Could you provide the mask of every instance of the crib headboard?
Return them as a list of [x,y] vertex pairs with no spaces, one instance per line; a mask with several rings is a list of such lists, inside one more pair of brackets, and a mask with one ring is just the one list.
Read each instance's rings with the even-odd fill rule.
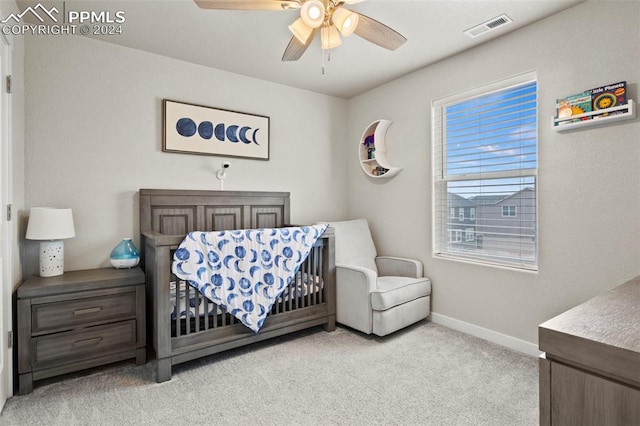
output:
[[216,231],[237,229],[281,227],[290,223],[290,194],[286,192],[267,192],[196,190],[141,189],[139,193],[140,217],[140,232],[154,232],[167,235],[183,235],[195,231]]

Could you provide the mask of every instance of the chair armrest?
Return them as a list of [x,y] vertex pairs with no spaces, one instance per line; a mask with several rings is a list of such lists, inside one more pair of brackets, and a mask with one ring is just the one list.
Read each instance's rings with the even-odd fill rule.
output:
[[352,265],[336,264],[336,280],[345,283],[347,283],[352,287],[356,288],[362,294],[368,294],[376,289],[377,273],[373,270],[358,266]]
[[376,272],[370,269],[356,266],[336,264],[336,320],[340,323],[360,331],[370,334],[372,330],[372,313],[370,297],[370,293],[376,289],[377,276]]
[[422,262],[418,260],[405,258],[386,256],[379,256],[375,259],[378,270],[379,276],[399,276],[417,278],[423,278],[423,266]]

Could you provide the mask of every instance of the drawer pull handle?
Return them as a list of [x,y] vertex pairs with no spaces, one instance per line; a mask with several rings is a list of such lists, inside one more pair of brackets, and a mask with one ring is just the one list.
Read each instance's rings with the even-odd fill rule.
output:
[[82,315],[87,314],[100,312],[101,311],[101,307],[97,306],[99,307],[95,307],[83,309],[81,309],[76,310],[72,313],[75,315]]
[[90,345],[97,344],[102,340],[102,337],[97,337],[95,338],[87,339],[74,342],[74,346],[86,346]]

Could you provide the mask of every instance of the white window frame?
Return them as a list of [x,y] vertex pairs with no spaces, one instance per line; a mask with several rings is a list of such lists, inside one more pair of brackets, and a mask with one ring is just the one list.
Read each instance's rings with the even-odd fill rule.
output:
[[[512,269],[537,272],[539,255],[538,246],[539,235],[538,218],[539,205],[538,200],[539,185],[538,178],[538,164],[533,168],[514,171],[504,171],[474,175],[470,174],[459,176],[444,176],[446,165],[445,149],[446,142],[443,135],[442,108],[465,100],[536,81],[537,85],[537,76],[535,72],[529,72],[499,81],[432,101],[432,156],[434,168],[432,199],[433,215],[432,230],[434,257],[501,267]],[[446,199],[446,182],[457,180],[463,181],[468,180],[496,179],[513,177],[528,177],[533,179],[535,183],[535,218],[534,255],[535,259],[531,262],[521,262],[510,260],[504,261],[497,259],[474,255],[462,255],[440,252],[438,247],[442,230],[438,228],[438,221],[441,226],[446,226],[446,222],[441,219],[442,212],[438,210],[443,198]],[[539,113],[536,111],[536,134],[539,134]],[[474,215],[477,222],[478,218],[477,210]],[[444,187],[445,195],[441,194]],[[539,99],[537,108],[539,109]]]
[[455,211],[455,207],[451,207],[450,210],[450,217],[451,219],[455,219],[456,217]]
[[476,218],[476,209],[475,207],[471,207],[470,210],[470,220],[475,220]]
[[[515,205],[506,205],[502,206],[502,217],[507,217],[512,218],[517,217],[517,206]],[[505,207],[507,210],[507,214],[505,214]],[[514,212],[513,213],[513,214],[510,213]]]
[[462,222],[465,220],[465,216],[464,207],[460,207],[459,210],[458,219],[461,223]]
[[474,228],[466,228],[465,231],[465,240],[468,242],[474,241],[475,239],[475,233]]

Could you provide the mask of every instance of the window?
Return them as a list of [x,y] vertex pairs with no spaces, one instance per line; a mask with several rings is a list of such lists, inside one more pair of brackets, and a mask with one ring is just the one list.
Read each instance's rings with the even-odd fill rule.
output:
[[469,242],[470,241],[474,241],[474,229],[472,228],[466,228],[465,231],[465,240]]
[[[434,225],[434,256],[452,258],[537,271],[537,85],[535,73],[530,73],[466,92],[433,101]],[[451,244],[457,237],[452,238],[454,225],[451,208],[463,205],[469,209],[469,219],[474,221],[472,228],[465,227],[465,241],[477,240],[477,244]],[[465,219],[463,212],[459,220]]]
[[465,219],[465,217],[464,208],[459,208],[459,221],[464,221]]
[[517,215],[517,206],[513,205],[508,205],[510,206],[502,206],[502,217],[516,217]]
[[451,219],[455,219],[455,208],[450,208],[450,217]]
[[461,242],[462,240],[462,230],[456,229],[458,230],[454,230],[454,242]]

